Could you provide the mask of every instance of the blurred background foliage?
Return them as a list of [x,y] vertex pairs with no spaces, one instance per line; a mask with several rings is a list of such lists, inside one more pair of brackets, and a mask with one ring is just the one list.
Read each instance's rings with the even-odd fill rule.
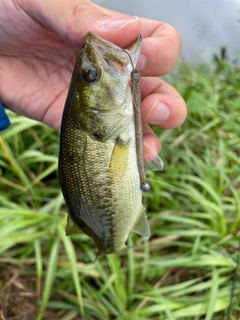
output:
[[234,294],[230,299],[233,279],[239,272],[237,247],[240,236],[240,156],[240,79],[239,64],[228,62],[223,48],[219,55],[215,55],[212,64],[200,63],[194,66],[184,61],[178,63],[178,68],[165,79],[177,88],[186,101],[188,108],[188,118],[182,127],[171,130],[154,129],[162,144],[161,156],[165,163],[164,173],[148,172],[152,191],[144,195],[144,201],[151,227],[151,239],[147,241],[133,234],[128,239],[129,248],[121,252],[119,256],[111,255],[95,260],[97,250],[92,240],[83,234],[66,237],[65,232],[66,217],[64,200],[61,193],[57,175],[59,135],[45,125],[9,112],[12,126],[0,135],[0,319],[57,319],[61,320],[80,319],[128,319],[132,320],[161,319],[208,319],[240,319],[240,284],[236,282]]

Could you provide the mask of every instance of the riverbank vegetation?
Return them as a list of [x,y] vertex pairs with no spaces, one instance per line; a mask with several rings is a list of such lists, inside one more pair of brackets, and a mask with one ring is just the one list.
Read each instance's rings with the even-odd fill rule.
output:
[[66,217],[64,201],[60,190],[57,174],[59,135],[51,129],[32,120],[10,113],[12,126],[0,135],[0,319],[39,319],[58,320],[97,319],[138,320],[155,319],[218,320],[227,318],[229,304],[231,299],[231,319],[240,319],[240,283],[236,283],[233,297],[230,299],[233,279],[235,274],[239,254],[237,250],[240,236],[240,71],[237,63],[233,64],[218,56],[212,64],[191,65],[185,62],[179,63],[178,71],[167,78],[182,94],[188,105],[188,118],[181,128],[170,130],[155,129],[162,142],[161,156],[165,163],[164,173],[148,173],[152,190],[144,195],[144,201],[151,227],[151,239],[147,241],[131,233],[128,243],[129,248],[121,252],[119,256],[109,255],[94,261],[96,253],[93,241],[83,234],[66,237],[65,232]]

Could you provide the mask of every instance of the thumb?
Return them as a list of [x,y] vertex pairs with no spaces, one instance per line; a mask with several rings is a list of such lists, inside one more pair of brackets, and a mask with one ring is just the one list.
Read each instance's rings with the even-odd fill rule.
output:
[[112,17],[104,13],[99,6],[96,5],[87,0],[49,0],[47,1],[33,0],[31,1],[27,1],[27,6],[26,10],[28,13],[42,24],[56,32],[59,36],[72,45],[79,48],[83,46],[86,33],[92,31],[105,39],[114,43],[121,47],[125,47],[135,40],[141,29],[141,23],[136,17],[124,15],[119,13],[119,18]]

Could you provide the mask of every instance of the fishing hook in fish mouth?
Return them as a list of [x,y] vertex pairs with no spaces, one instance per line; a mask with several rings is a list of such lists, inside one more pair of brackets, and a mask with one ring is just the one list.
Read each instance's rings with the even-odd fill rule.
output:
[[134,68],[134,66],[131,56],[127,50],[123,49],[120,51],[124,51],[128,56],[132,66],[133,71],[132,69],[133,72],[135,70],[139,72],[138,70]]

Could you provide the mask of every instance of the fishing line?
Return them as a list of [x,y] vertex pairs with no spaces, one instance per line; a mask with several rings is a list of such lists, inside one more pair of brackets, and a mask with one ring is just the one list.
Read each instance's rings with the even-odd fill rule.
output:
[[162,185],[170,188],[175,189],[176,187],[167,183],[153,179],[147,178],[147,181],[150,181],[155,182]]

